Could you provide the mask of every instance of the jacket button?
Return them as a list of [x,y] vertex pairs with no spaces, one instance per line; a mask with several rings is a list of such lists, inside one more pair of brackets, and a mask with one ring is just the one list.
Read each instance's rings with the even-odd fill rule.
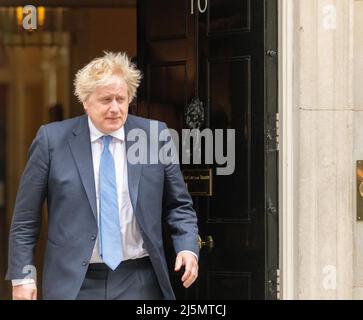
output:
[[86,266],[88,264],[87,261],[83,261],[82,264],[84,266]]
[[96,235],[94,234],[91,235],[91,240],[95,240],[96,239]]

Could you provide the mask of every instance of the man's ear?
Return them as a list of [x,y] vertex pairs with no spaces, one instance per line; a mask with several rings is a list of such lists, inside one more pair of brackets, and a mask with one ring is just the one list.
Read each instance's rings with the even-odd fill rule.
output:
[[87,102],[83,102],[84,113],[85,112],[87,114],[88,107]]

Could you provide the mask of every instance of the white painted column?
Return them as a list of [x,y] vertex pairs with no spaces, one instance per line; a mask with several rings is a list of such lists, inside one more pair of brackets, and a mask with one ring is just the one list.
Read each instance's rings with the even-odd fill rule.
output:
[[[353,80],[354,100],[354,160],[363,160],[363,0],[354,0],[354,21],[353,25],[354,29],[354,73]],[[353,195],[354,211],[354,244],[353,248],[354,258],[354,266],[353,270],[354,278],[354,286],[353,295],[354,299],[363,299],[363,221],[357,222],[355,215],[356,209],[355,192],[356,188],[355,181],[353,181],[352,189],[354,190]]]
[[353,0],[293,0],[296,20],[294,40],[294,110],[298,116],[298,124],[294,129],[296,177],[296,186],[297,202],[295,214],[296,220],[297,258],[296,267],[297,286],[296,299],[351,299],[353,292],[353,229],[354,219],[353,208],[354,194],[353,190],[354,176],[353,138],[355,113],[353,103],[353,34],[352,30]]
[[296,166],[294,164],[294,122],[295,114],[293,106],[294,88],[293,74],[294,50],[294,2],[290,0],[279,0],[278,16],[279,34],[279,87],[280,141],[279,185],[280,229],[280,244],[279,248],[280,252],[280,298],[286,300],[291,300],[296,298],[296,262],[297,252],[296,229],[296,218],[295,213],[296,199],[294,183]]

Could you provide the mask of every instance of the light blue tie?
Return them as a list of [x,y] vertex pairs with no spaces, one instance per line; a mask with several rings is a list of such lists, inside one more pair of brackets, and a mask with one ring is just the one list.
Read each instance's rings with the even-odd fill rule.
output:
[[122,244],[120,227],[118,201],[115,173],[115,166],[113,157],[109,149],[109,145],[112,138],[111,136],[104,136],[102,137],[104,148],[101,157],[99,171],[99,192],[100,196],[99,203],[100,214],[99,221],[99,228],[100,232],[99,243],[99,247],[100,255],[105,263],[113,270],[115,270],[122,260]]

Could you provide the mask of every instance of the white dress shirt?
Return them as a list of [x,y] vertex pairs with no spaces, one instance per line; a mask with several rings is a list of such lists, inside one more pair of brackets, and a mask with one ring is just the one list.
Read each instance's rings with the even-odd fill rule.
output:
[[[129,194],[127,164],[124,127],[122,127],[109,135],[113,137],[109,145],[109,149],[114,158],[116,182],[118,198],[119,212],[120,229],[122,240],[123,260],[140,258],[148,255],[147,251],[143,248],[143,241],[133,210]],[[95,182],[97,205],[97,214],[99,223],[99,168],[101,156],[103,149],[102,137],[105,135],[95,127],[89,117],[88,119],[89,125],[92,154]],[[90,263],[98,263],[103,262],[99,254],[98,236],[91,258]]]

